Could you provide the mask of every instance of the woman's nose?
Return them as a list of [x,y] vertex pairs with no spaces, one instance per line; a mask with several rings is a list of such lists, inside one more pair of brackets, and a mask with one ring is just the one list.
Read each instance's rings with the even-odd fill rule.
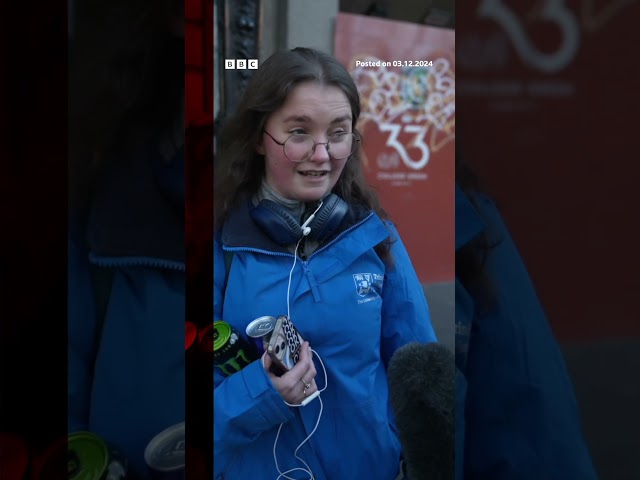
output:
[[324,143],[316,143],[314,147],[314,151],[308,161],[323,162],[327,161],[330,159],[328,147],[328,144]]

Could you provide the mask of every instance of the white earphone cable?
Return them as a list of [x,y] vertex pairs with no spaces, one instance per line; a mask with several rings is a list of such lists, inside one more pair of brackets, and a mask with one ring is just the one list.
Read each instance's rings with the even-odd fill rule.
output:
[[[309,480],[316,480],[310,467],[298,454],[301,447],[310,439],[317,429],[323,412],[323,403],[320,395],[317,396],[320,402],[320,411],[315,425],[312,431],[294,451],[294,456],[307,468],[296,467],[283,472],[279,468],[276,451],[277,443],[284,423],[280,423],[273,446],[273,455],[276,468],[279,474],[276,480],[279,480],[283,477],[289,480],[297,480],[287,475],[289,473],[300,470],[310,475]],[[287,316],[290,320],[290,291],[292,280],[292,275],[297,262],[297,254],[299,246],[305,235],[299,239],[296,245],[294,253],[294,261],[291,269],[289,275],[287,290]],[[322,366],[324,373],[324,379],[325,381],[323,389],[317,391],[318,395],[327,388],[327,371],[321,358],[315,350],[311,349],[311,352],[315,353]],[[305,405],[301,404],[291,404],[285,401],[286,404],[291,407],[301,407]],[[316,210],[312,216],[316,213],[322,205],[322,201],[320,205]]]
[[291,318],[290,313],[290,289],[292,281],[292,275],[296,265],[297,261],[297,253],[300,243],[304,237],[301,237],[299,241],[297,242],[294,253],[294,260],[293,265],[289,273],[289,276],[287,290],[287,316],[289,319]]
[[[277,469],[280,475],[275,479],[278,480],[283,477],[289,480],[297,480],[287,476],[287,474],[297,470],[301,470],[310,475],[309,480],[314,480],[315,478],[309,466],[302,458],[298,456],[298,452],[303,445],[310,439],[317,429],[323,412],[323,403],[320,395],[317,396],[320,402],[320,411],[315,426],[311,432],[296,449],[293,455],[306,466],[306,469],[298,467],[282,472],[279,467],[277,459],[276,449],[281,430],[284,424],[280,423],[276,437],[274,441],[273,450],[274,461]],[[312,349],[311,351],[315,353],[322,366],[324,372],[325,386],[317,393],[322,393],[327,387],[327,371],[321,358],[316,351]],[[292,407],[299,407],[304,406],[301,404],[297,405],[289,403],[285,401],[286,404]]]

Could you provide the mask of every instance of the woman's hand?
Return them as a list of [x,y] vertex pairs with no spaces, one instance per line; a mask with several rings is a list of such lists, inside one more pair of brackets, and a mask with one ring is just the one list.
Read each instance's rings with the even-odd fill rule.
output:
[[[266,351],[262,358],[262,362],[265,369],[274,386],[281,396],[287,403],[294,404],[300,404],[308,396],[317,390],[317,386],[315,382],[316,370],[312,358],[312,352],[309,344],[306,340],[300,348],[300,357],[298,362],[292,369],[280,376],[276,375],[270,371],[273,361]],[[305,387],[310,384],[310,388]]]

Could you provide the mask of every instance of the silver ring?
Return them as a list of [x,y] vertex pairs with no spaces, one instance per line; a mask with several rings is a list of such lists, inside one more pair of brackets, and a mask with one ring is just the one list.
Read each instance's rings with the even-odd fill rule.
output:
[[308,382],[307,382],[302,378],[299,380],[304,384],[305,388],[306,389],[304,390],[311,389],[311,384]]

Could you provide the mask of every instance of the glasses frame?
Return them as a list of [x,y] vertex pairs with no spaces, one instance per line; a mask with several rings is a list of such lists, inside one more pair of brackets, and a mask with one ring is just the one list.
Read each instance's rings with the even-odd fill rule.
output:
[[307,158],[300,160],[293,160],[287,155],[284,147],[287,141],[292,137],[300,135],[293,134],[289,135],[284,142],[280,142],[276,139],[263,128],[263,132],[267,134],[275,143],[283,147],[283,152],[287,159],[295,163],[301,163],[308,160],[315,154],[315,150],[318,145],[324,145],[328,153],[333,159],[338,160],[342,160],[350,158],[355,152],[357,148],[357,143],[360,142],[360,138],[353,132],[338,132],[341,133],[349,133],[353,136],[355,140],[354,147],[352,151],[348,156],[341,158],[337,158],[333,156],[330,150],[330,141],[324,142],[316,142],[311,135],[305,133],[314,143],[313,147],[310,154]]

